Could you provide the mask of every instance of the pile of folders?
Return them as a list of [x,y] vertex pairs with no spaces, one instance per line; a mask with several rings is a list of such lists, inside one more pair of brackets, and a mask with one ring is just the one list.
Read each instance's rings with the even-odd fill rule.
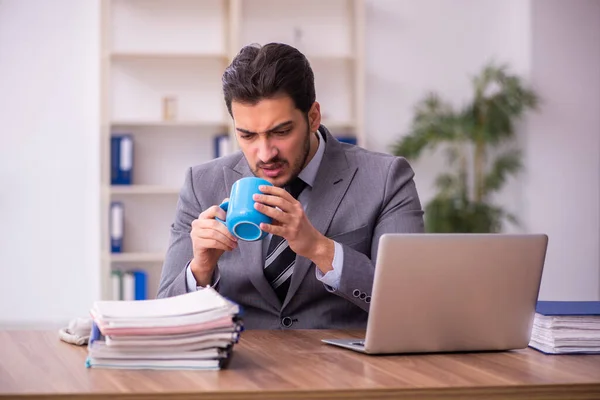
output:
[[90,311],[93,322],[88,347],[88,356],[85,363],[88,368],[159,369],[175,369],[218,370],[226,367],[233,354],[233,347],[238,341],[243,328],[239,306],[225,298],[212,288],[207,288],[198,291],[168,298],[134,301],[96,301]]
[[549,354],[569,354],[600,353],[600,301],[539,301],[537,304],[530,343],[530,347]]

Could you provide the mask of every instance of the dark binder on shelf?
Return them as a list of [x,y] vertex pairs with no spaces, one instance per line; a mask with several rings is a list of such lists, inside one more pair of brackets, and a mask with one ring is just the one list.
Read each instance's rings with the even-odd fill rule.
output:
[[122,202],[112,201],[110,209],[110,233],[111,253],[118,253],[122,252],[123,248],[124,224],[124,207]]
[[136,270],[138,271],[133,271],[134,279],[134,300],[145,300],[148,298],[147,293],[147,272],[140,270]]
[[112,300],[118,301],[123,299],[123,284],[122,271],[118,270],[111,270],[111,274]]
[[217,158],[230,154],[230,138],[228,134],[221,134],[214,137],[214,157]]
[[123,274],[123,300],[127,301],[131,301],[135,300],[135,277],[132,271],[125,271]]
[[357,145],[357,138],[353,136],[347,135],[336,135],[335,137],[339,142],[346,143],[354,145]]
[[111,137],[111,184],[116,185],[128,185],[132,184],[133,176],[133,137],[129,134],[113,134]]

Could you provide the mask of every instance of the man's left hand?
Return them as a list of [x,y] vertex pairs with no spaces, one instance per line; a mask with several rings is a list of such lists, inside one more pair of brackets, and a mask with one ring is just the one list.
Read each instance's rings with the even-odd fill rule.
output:
[[255,194],[253,198],[255,202],[255,209],[273,219],[272,225],[261,223],[260,228],[264,231],[285,238],[293,251],[297,254],[312,260],[324,274],[332,269],[334,242],[320,233],[309,221],[300,202],[295,199],[283,188],[268,185],[259,187],[263,194]]

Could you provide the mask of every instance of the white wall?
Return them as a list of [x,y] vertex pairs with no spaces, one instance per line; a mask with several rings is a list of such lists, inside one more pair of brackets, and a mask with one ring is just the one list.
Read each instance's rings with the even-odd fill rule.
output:
[[[479,72],[486,63],[492,60],[509,64],[513,71],[527,76],[530,68],[530,2],[523,0],[418,0],[367,0],[366,58],[367,62],[366,93],[366,123],[369,148],[381,151],[389,151],[389,146],[398,138],[407,131],[413,115],[414,106],[429,91],[435,91],[459,108],[472,95],[471,76]],[[435,194],[434,179],[445,167],[445,159],[442,153],[427,155],[411,165],[415,168],[417,185],[423,205]],[[519,215],[522,199],[518,182],[507,189],[500,199],[512,211]]]
[[600,300],[600,60],[600,2],[593,0],[534,0],[532,10],[532,79],[544,99],[542,112],[533,116],[528,123],[527,147],[524,214],[530,229],[549,233],[550,242],[540,298],[549,299]]
[[[414,106],[428,90],[434,90],[457,105],[471,94],[468,74],[476,73],[483,64],[492,58],[506,63],[531,82],[545,99],[542,114],[532,114],[518,126],[519,140],[527,154],[524,173],[509,183],[497,200],[519,217],[523,225],[518,228],[508,226],[506,231],[541,232],[549,234],[550,239],[540,299],[600,300],[600,263],[599,256],[600,234],[600,45],[600,2],[593,0],[564,1],[560,0],[367,0],[367,82],[366,122],[369,148],[389,152],[389,147],[409,126]],[[445,165],[443,154],[430,154],[413,164],[416,182],[424,205],[436,192],[432,182]]]
[[89,306],[99,293],[99,130],[98,1],[64,0],[43,1],[31,0],[0,0],[0,271],[0,324],[57,323],[78,316],[88,316]]
[[[470,88],[467,74],[473,74],[490,58],[510,63],[516,71],[532,78],[548,98],[543,114],[532,119],[522,132],[528,150],[527,175],[508,188],[502,198],[521,215],[528,231],[547,231],[551,241],[541,297],[599,299],[598,252],[599,236],[600,112],[599,53],[598,42],[598,3],[591,0],[563,2],[559,0],[367,0],[367,80],[366,118],[370,148],[387,152],[388,146],[408,128],[413,106],[427,90],[436,90],[454,102],[467,98]],[[0,219],[2,226],[0,233],[0,324],[63,321],[86,313],[92,301],[99,296],[99,118],[98,1],[62,0],[0,0]],[[439,157],[415,164],[419,189],[424,202],[434,193],[430,184],[444,162]],[[558,166],[558,172],[550,171],[548,165]]]

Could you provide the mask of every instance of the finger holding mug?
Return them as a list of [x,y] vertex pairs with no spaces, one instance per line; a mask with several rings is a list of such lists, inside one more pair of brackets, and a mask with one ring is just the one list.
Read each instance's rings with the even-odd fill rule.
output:
[[204,286],[209,285],[218,260],[224,252],[234,250],[237,246],[237,240],[226,228],[222,223],[216,220],[219,216],[224,217],[225,212],[220,207],[215,205],[202,212],[197,219],[192,222],[190,235],[192,242],[194,256],[190,266],[192,272],[198,284]]

